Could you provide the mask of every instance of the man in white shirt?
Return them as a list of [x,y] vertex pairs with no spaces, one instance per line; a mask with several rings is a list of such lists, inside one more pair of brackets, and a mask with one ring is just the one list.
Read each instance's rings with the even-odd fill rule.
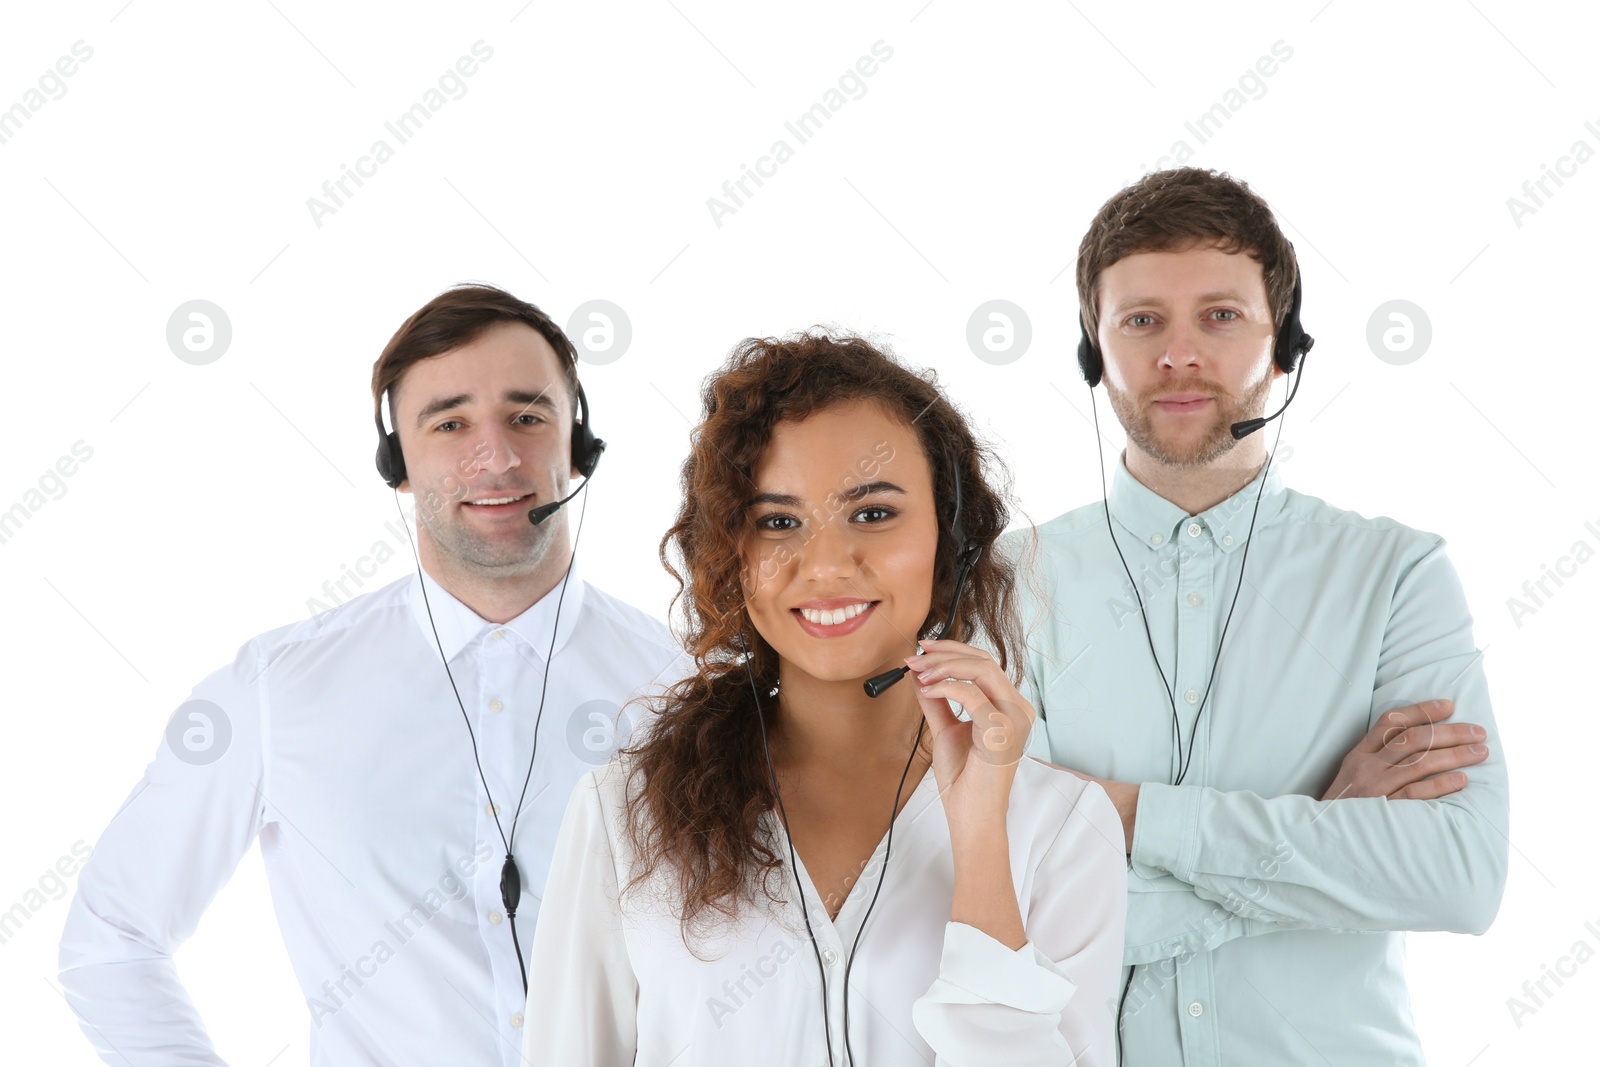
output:
[[[417,498],[419,573],[245,642],[234,661],[202,680],[175,714],[146,773],[102,836],[82,873],[61,944],[61,981],[84,1030],[106,1062],[132,1065],[221,1064],[171,958],[258,836],[280,926],[310,1013],[313,1064],[516,1064],[521,1043],[526,959],[564,806],[581,774],[610,757],[644,709],[627,702],[687,674],[691,665],[662,624],[581,579],[563,501],[573,477],[591,474],[604,446],[589,430],[571,342],[541,310],[491,286],[462,286],[439,295],[403,323],[374,366],[373,392],[384,480]],[[386,394],[393,435],[381,422]]]

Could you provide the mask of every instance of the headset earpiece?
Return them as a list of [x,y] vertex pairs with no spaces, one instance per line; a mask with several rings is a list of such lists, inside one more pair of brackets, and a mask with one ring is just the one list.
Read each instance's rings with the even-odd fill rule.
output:
[[[388,486],[397,489],[406,476],[404,460],[396,432],[384,429],[381,407],[390,397],[390,391],[386,389],[380,400],[380,409],[375,417],[379,438],[379,442],[375,459],[378,472]],[[393,425],[393,409],[390,405],[390,420]]]
[[1276,339],[1274,355],[1275,364],[1287,374],[1294,372],[1300,359],[1314,346],[1314,338],[1303,330],[1300,316],[1303,290],[1299,272],[1296,266],[1296,281],[1293,289],[1290,308]]
[[1092,388],[1099,384],[1103,371],[1103,358],[1098,346],[1091,341],[1081,314],[1079,318],[1080,332],[1080,339],[1077,352],[1080,371],[1088,385]]
[[571,436],[571,453],[573,466],[586,479],[592,476],[606,447],[606,442],[596,437],[592,431],[586,397],[580,382],[577,391],[581,420],[574,420]]

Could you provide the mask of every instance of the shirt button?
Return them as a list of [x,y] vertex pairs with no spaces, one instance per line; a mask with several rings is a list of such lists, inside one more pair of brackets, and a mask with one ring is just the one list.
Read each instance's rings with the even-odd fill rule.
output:
[[1197,594],[1192,593],[1187,596],[1187,601],[1189,605],[1199,607],[1203,602],[1203,598]]
[[1234,540],[1231,535],[1225,535],[1223,538],[1223,544],[1226,546],[1231,546]]
[[503,705],[501,701],[497,699],[489,701],[488,708],[493,712],[499,712],[503,710]]
[[497,804],[491,802],[490,804],[486,805],[486,812],[492,816],[497,816],[499,813],[499,808]]
[[505,629],[498,629],[492,632],[491,637],[494,640],[504,640],[506,633]]
[[1187,1011],[1191,1017],[1199,1017],[1203,1012],[1203,1007],[1200,1002],[1195,1001],[1188,1004]]
[[1199,536],[1202,531],[1201,525],[1197,523],[1191,523],[1187,528],[1188,536],[1195,537]]
[[1152,535],[1150,538],[1150,544],[1158,546],[1163,543],[1163,535],[1158,533]]
[[831,966],[836,963],[838,957],[836,952],[831,949],[825,949],[822,953],[822,957],[825,964]]
[[497,911],[492,911],[488,913],[488,921],[492,924],[498,925],[502,922],[503,916],[501,912]]
[[1196,703],[1199,699],[1199,695],[1195,689],[1189,689],[1184,694],[1184,698],[1187,703],[1192,704]]
[[[513,1028],[521,1028],[524,1023],[524,1017],[522,1013],[515,1013],[510,1018],[510,1023]],[[1191,1008],[1196,1007],[1192,1004]]]

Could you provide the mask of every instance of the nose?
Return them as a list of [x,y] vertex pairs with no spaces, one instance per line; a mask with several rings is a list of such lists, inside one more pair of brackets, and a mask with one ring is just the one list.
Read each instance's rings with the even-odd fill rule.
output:
[[1198,341],[1200,328],[1198,324],[1184,320],[1178,320],[1171,325],[1166,334],[1166,341],[1159,364],[1164,368],[1191,367],[1199,362],[1200,353]]
[[853,577],[859,569],[858,542],[836,517],[819,522],[816,514],[811,517],[811,536],[799,551],[799,577],[822,583],[827,583]]
[[520,465],[520,458],[512,446],[510,436],[504,427],[495,423],[487,423],[473,438],[471,455],[467,462],[471,466],[466,478],[474,477],[479,471],[485,471],[492,475],[497,476]]

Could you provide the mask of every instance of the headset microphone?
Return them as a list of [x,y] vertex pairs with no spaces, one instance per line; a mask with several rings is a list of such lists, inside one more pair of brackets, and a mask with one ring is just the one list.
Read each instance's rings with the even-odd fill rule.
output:
[[[1254,418],[1231,424],[1231,436],[1236,440],[1240,440],[1263,427],[1269,422],[1283,415],[1294,398],[1303,375],[1304,357],[1302,353],[1294,382],[1284,403],[1272,416]],[[1306,350],[1309,350],[1312,339],[1306,336]]]
[[[948,614],[942,623],[936,623],[930,638],[936,638],[950,631],[954,624],[967,576],[982,550],[982,545],[967,541],[961,522],[961,488],[960,471],[953,454],[949,457],[954,486],[954,502],[952,522],[952,531],[957,542],[955,586]],[[912,669],[907,665],[902,665],[868,679],[862,684],[868,697],[876,698],[895,684]],[[918,655],[924,654],[920,642],[916,650]]]
[[580,384],[577,394],[581,417],[581,421],[575,421],[571,436],[571,453],[573,465],[584,478],[583,484],[560,500],[545,504],[529,511],[529,523],[537,526],[552,515],[586,488],[606,448],[606,442],[594,436],[590,424],[586,397]]
[[1302,286],[1297,268],[1290,308],[1276,340],[1274,356],[1275,363],[1286,372],[1295,371],[1295,380],[1282,407],[1270,417],[1248,419],[1231,425],[1231,435],[1236,440],[1240,440],[1282,415],[1295,397],[1303,374],[1304,359],[1314,345],[1314,338],[1305,332],[1301,324]]
[[[981,551],[982,545],[968,542],[963,539],[957,554],[957,571],[955,589],[948,614],[944,621],[936,624],[932,630],[930,640],[950,631],[954,622],[968,573]],[[906,664],[866,680],[863,684],[867,696],[876,698],[906,675],[912,669]],[[922,654],[923,650],[919,642],[917,654]]]
[[[587,476],[583,483],[575,490],[562,499],[536,507],[529,512],[529,521],[535,526],[543,522],[574,498],[587,487],[588,481]],[[596,441],[595,459],[598,460],[598,454],[604,450],[605,445],[604,441]]]

